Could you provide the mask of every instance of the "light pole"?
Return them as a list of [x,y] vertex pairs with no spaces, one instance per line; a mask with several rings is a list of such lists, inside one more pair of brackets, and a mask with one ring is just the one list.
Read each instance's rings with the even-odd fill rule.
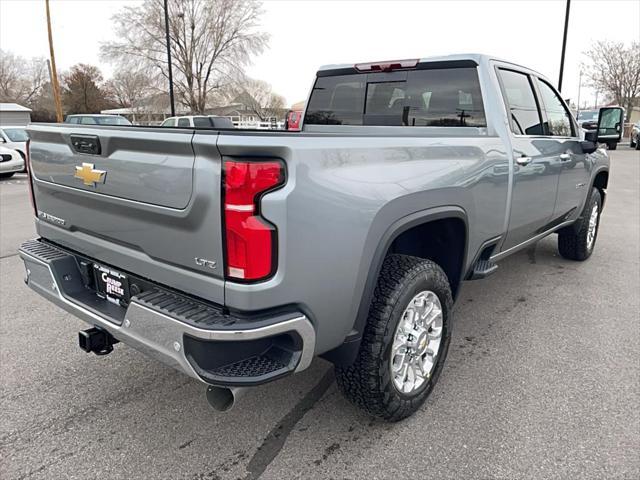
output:
[[560,69],[558,86],[558,90],[561,91],[562,89],[563,75],[565,55],[566,45],[567,39],[568,27],[570,8],[570,0],[566,0],[566,8],[564,30],[562,49]]
[[170,37],[169,30],[168,7],[168,1],[164,0],[165,29],[166,37],[167,52],[168,62],[168,69],[169,91],[170,103],[171,117],[175,116],[174,90],[173,89],[172,65],[171,54]]
[[582,69],[579,73],[579,84],[577,98],[577,108],[576,117],[579,116],[580,110],[580,95],[581,91],[582,77],[583,74]]

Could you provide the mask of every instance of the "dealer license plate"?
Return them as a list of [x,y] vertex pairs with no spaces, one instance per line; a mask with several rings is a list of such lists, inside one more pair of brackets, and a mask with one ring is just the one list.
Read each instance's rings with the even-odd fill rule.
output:
[[127,276],[110,268],[100,265],[94,263],[94,268],[97,292],[100,297],[104,298],[113,303],[120,305],[126,304],[130,298],[129,285]]

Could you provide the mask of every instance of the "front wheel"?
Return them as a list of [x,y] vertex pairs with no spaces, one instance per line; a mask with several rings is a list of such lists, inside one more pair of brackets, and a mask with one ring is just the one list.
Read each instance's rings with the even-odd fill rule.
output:
[[12,172],[10,173],[0,173],[0,179],[6,179],[11,178],[14,174],[16,172]]
[[392,254],[385,259],[374,294],[358,356],[353,364],[347,367],[336,367],[337,384],[342,393],[354,404],[371,414],[389,421],[398,421],[411,415],[422,406],[437,381],[446,357],[450,340],[452,299],[451,289],[446,275],[440,267],[432,261],[404,255]]
[[558,247],[560,255],[567,259],[581,261],[585,260],[590,257],[594,249],[597,237],[602,202],[600,193],[597,188],[593,188],[584,208],[582,216],[578,223],[565,228],[560,231],[558,235]]

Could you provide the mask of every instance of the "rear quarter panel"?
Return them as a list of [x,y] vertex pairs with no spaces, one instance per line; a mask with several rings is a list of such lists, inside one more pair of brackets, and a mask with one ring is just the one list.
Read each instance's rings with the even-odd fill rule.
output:
[[217,146],[223,156],[281,157],[287,163],[288,179],[286,187],[265,196],[262,201],[262,214],[278,227],[278,270],[273,278],[260,284],[244,285],[226,281],[225,300],[228,307],[244,310],[256,310],[290,303],[298,305],[314,322],[317,332],[316,353],[320,354],[341,344],[352,329],[374,253],[383,236],[393,223],[406,216],[441,206],[455,206],[464,211],[471,227],[467,250],[474,253],[484,241],[503,232],[510,172],[504,145],[499,137],[477,132],[472,136],[438,137],[415,136],[426,131],[418,129],[413,136],[392,134],[386,128],[375,135],[295,134],[273,135],[220,133]]

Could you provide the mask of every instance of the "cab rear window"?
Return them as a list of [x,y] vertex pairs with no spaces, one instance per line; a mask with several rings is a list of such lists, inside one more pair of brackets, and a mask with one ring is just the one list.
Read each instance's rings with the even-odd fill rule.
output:
[[416,70],[400,72],[340,75],[319,77],[314,86],[305,118],[305,124],[326,125],[355,125],[477,127],[486,127],[486,120],[476,68],[447,68]]

